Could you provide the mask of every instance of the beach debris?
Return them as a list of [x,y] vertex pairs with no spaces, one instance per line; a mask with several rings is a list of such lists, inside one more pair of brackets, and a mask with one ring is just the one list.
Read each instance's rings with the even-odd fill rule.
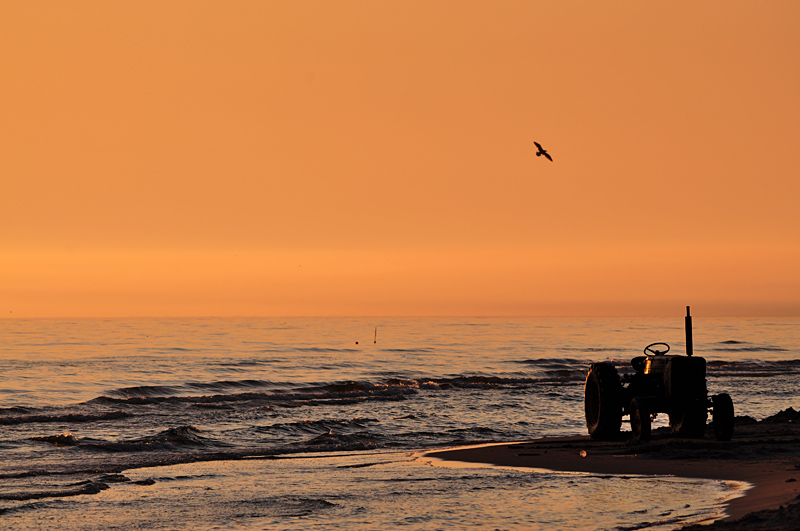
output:
[[791,407],[788,408],[762,420],[761,422],[769,424],[779,424],[796,422],[800,421],[800,411],[796,411]]
[[580,452],[580,456],[583,458],[585,458],[587,456],[587,452],[585,450],[581,450]]

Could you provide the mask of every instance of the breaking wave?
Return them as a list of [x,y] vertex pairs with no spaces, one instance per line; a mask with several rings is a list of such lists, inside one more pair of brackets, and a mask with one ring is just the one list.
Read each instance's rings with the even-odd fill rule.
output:
[[56,415],[33,415],[11,416],[0,416],[0,425],[14,425],[34,423],[85,423],[108,420],[116,420],[132,416],[132,414],[122,411],[113,411],[108,413],[96,414],[81,414],[75,413]]
[[714,344],[717,345],[706,349],[706,350],[714,352],[729,352],[734,353],[751,352],[755,353],[760,352],[786,352],[787,349],[780,347],[769,345],[757,345],[745,341],[727,340]]

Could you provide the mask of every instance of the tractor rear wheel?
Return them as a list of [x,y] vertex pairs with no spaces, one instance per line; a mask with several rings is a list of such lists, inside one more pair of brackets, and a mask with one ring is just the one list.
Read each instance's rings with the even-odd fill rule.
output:
[[592,439],[616,439],[619,435],[622,417],[622,388],[617,371],[610,363],[593,363],[585,381],[585,414],[588,431]]
[[713,397],[713,404],[712,419],[713,427],[716,439],[722,441],[727,441],[731,440],[734,428],[734,406],[731,398],[726,392]]

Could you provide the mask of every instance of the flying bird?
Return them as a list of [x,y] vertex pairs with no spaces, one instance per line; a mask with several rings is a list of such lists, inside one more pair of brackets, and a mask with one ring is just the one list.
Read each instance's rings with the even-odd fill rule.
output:
[[548,160],[553,161],[552,157],[548,154],[546,150],[537,142],[534,141],[534,143],[538,149],[538,152],[536,153],[537,157],[543,155],[548,159]]

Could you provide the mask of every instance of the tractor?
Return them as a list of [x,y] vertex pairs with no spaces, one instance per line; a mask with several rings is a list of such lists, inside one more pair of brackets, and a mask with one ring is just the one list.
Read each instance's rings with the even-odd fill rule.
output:
[[633,373],[619,375],[614,365],[608,362],[592,363],[585,384],[585,416],[589,433],[592,439],[614,440],[619,438],[623,415],[629,415],[632,433],[639,441],[648,442],[651,436],[651,423],[658,413],[666,413],[673,433],[681,437],[700,438],[704,435],[709,410],[711,410],[714,434],[717,440],[726,441],[732,439],[734,423],[734,409],[731,397],[726,392],[709,397],[706,385],[706,359],[693,356],[691,314],[687,305],[686,326],[686,355],[668,355],[670,345],[660,342],[651,344],[644,348],[644,355],[632,358]]

